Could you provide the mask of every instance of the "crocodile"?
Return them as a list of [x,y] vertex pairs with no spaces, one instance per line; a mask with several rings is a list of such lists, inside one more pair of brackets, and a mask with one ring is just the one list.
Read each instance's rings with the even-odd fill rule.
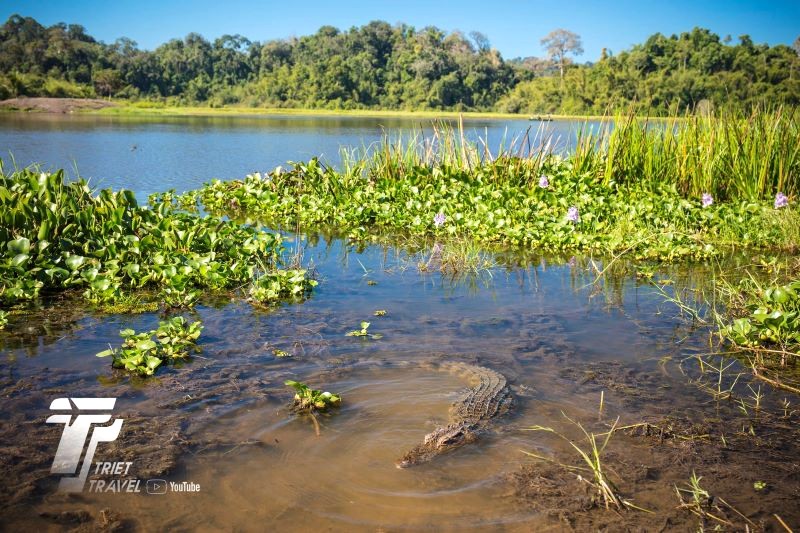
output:
[[426,436],[422,443],[411,449],[396,462],[397,468],[405,468],[427,462],[441,454],[475,441],[480,433],[488,426],[490,420],[502,415],[510,408],[512,397],[505,377],[499,373],[488,368],[461,363],[448,363],[440,367],[463,375],[477,384],[466,391],[465,395],[451,407],[449,424],[437,428]]

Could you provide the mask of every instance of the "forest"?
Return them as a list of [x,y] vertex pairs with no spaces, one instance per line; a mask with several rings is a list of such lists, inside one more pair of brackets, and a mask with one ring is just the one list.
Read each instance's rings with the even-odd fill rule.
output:
[[[492,46],[488,37],[480,32],[447,31],[434,27],[421,28],[378,21],[344,30],[325,25],[312,35],[259,42],[237,35],[224,35],[211,41],[196,33],[164,43],[152,51],[139,48],[136,42],[123,37],[108,45],[90,36],[82,25],[61,23],[46,27],[30,17],[12,15],[0,28],[0,99],[22,96],[91,97],[217,107],[232,105],[276,108],[489,111],[536,114],[600,114],[632,109],[654,115],[681,114],[711,107],[747,109],[760,104],[796,106],[800,103],[800,37],[792,46],[757,44],[747,35],[723,38],[701,27],[678,35],[654,34],[643,43],[617,53],[604,49],[599,58],[579,63],[580,38],[558,58],[553,56],[506,59]],[[531,50],[539,50],[539,41],[532,37]]]

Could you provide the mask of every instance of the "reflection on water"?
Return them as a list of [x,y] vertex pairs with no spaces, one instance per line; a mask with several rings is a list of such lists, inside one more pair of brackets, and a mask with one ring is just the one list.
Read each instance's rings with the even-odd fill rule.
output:
[[[0,155],[7,164],[12,154],[19,166],[42,162],[45,169],[66,168],[72,176],[76,167],[80,175],[104,187],[133,189],[141,200],[149,194],[173,188],[180,191],[192,189],[213,178],[237,179],[256,171],[267,171],[291,161],[304,161],[316,156],[338,165],[340,149],[361,148],[381,139],[384,134],[407,134],[416,129],[431,130],[431,120],[329,116],[189,117],[128,117],[3,113],[0,117]],[[567,147],[574,139],[574,129],[581,126],[582,122],[557,121],[542,123],[519,120],[493,120],[465,119],[464,123],[468,138],[487,137],[491,148],[525,134],[529,127],[533,137],[541,126],[541,134],[561,141]]]

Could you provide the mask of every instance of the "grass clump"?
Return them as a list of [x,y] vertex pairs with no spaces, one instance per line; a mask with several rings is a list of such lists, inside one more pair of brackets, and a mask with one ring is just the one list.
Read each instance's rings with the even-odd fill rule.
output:
[[601,443],[598,439],[599,435],[589,432],[578,422],[574,421],[562,413],[569,422],[580,429],[588,443],[588,447],[583,448],[574,441],[550,427],[536,426],[526,429],[530,431],[544,431],[554,434],[569,444],[578,454],[585,466],[575,466],[563,464],[547,457],[523,450],[526,455],[539,459],[555,463],[571,471],[576,472],[588,473],[591,478],[578,474],[578,479],[590,484],[596,489],[598,497],[606,509],[613,507],[617,509],[628,507],[643,510],[621,497],[618,491],[605,472],[604,464],[601,458],[603,453],[616,429],[619,419],[616,420]]

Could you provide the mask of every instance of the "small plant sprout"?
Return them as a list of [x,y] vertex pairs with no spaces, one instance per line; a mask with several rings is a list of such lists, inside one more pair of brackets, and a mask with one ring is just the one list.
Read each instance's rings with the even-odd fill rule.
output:
[[757,390],[754,390],[752,386],[748,383],[747,388],[750,390],[751,394],[750,398],[753,399],[754,403],[753,406],[756,411],[760,410],[762,401],[764,397],[764,395],[761,390],[761,385],[758,386]]
[[[688,483],[683,488],[675,487],[676,492],[680,503],[679,508],[687,510],[704,520],[712,520],[720,524],[733,528],[735,524],[727,519],[720,516],[724,514],[723,510],[716,502],[720,503],[730,510],[741,517],[751,527],[756,526],[752,521],[720,497],[713,496],[704,488],[699,484],[703,477],[698,475],[693,471]],[[688,497],[685,500],[684,495]]]
[[766,482],[762,481],[755,481],[753,485],[754,490],[759,491],[763,491],[767,486]]
[[368,333],[368,329],[370,326],[370,322],[362,321],[360,325],[362,329],[358,330],[354,330],[347,333],[346,332],[346,336],[355,337],[368,337],[375,340],[379,339],[383,336],[380,334],[372,334]]

